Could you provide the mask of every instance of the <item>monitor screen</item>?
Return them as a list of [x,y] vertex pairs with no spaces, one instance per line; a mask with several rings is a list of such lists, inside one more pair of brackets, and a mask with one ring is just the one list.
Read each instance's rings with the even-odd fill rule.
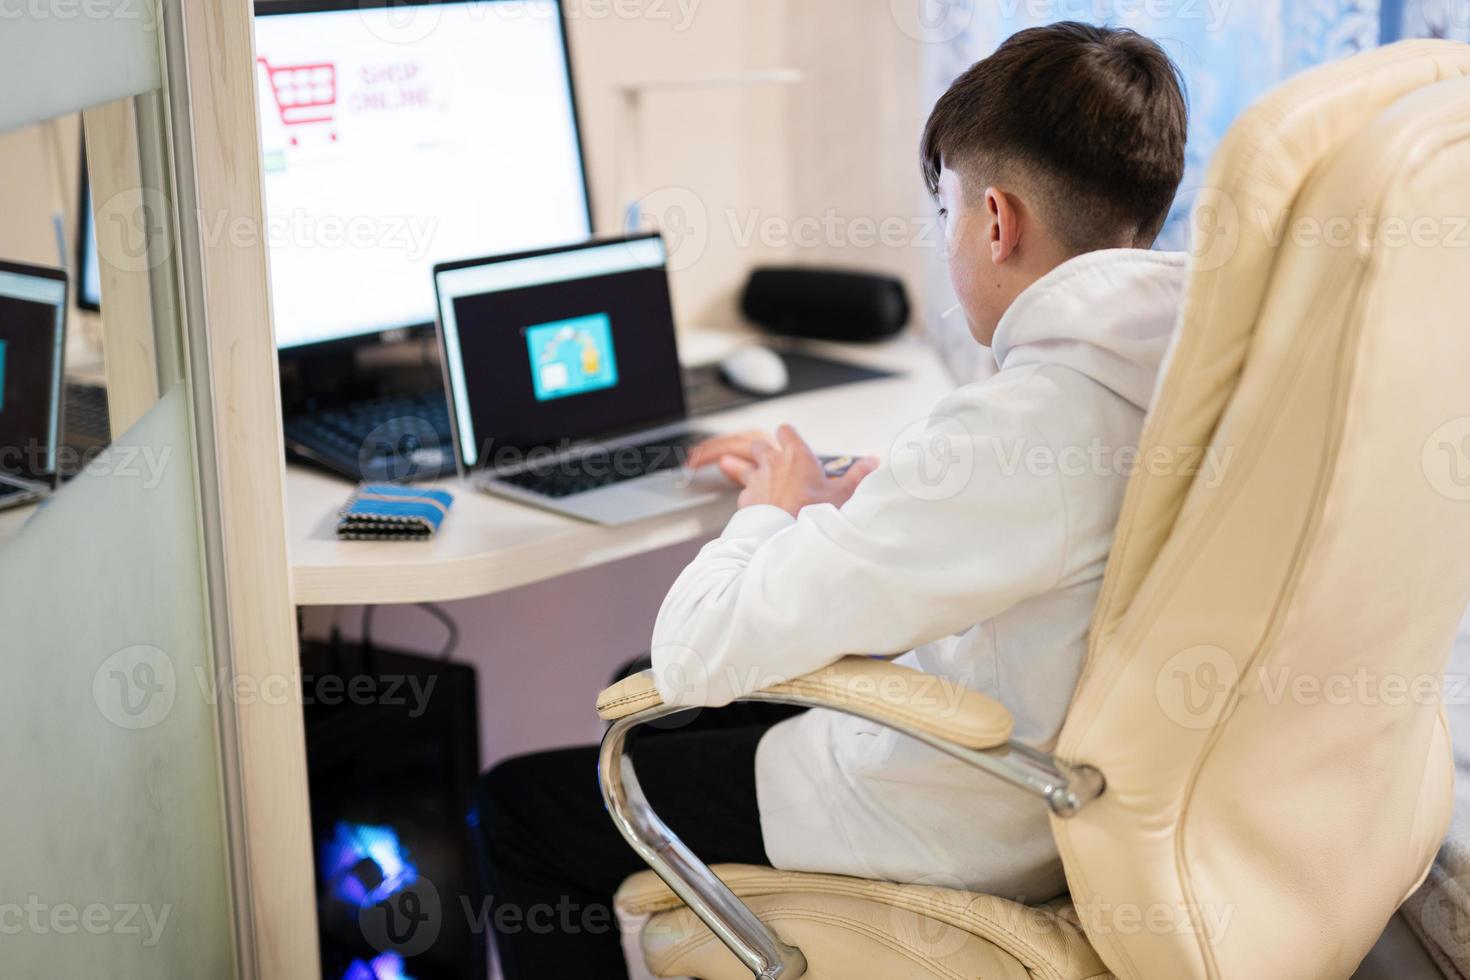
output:
[[257,4],[255,29],[273,315],[278,346],[285,348],[430,323],[434,317],[432,268],[438,261],[580,241],[591,233],[591,220],[559,0],[486,0],[378,5],[349,0],[264,0]]
[[80,202],[78,213],[78,222],[77,303],[80,308],[95,311],[100,310],[101,297],[100,274],[98,259],[96,233],[93,215],[90,186],[86,176],[85,154],[83,153]]
[[448,386],[464,466],[516,466],[529,451],[566,449],[580,442],[653,427],[682,419],[685,410],[663,243],[656,235],[441,266],[436,272]]
[[46,482],[54,479],[60,427],[60,414],[67,284],[61,271],[0,262],[0,472]]

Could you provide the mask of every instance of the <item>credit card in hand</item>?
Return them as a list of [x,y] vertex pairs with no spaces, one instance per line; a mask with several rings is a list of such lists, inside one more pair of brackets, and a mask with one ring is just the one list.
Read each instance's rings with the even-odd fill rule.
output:
[[819,456],[818,458],[822,465],[825,475],[829,478],[837,478],[845,475],[862,457],[850,455],[841,455],[839,456]]

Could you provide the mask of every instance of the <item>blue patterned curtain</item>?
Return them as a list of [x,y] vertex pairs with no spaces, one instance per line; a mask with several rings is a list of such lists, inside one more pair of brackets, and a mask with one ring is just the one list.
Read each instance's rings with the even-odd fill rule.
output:
[[917,0],[931,8],[925,24],[933,43],[927,68],[931,101],[939,95],[954,77],[1019,29],[1067,18],[1130,27],[1161,42],[1184,72],[1191,108],[1191,128],[1185,181],[1158,247],[1170,249],[1185,248],[1192,189],[1201,184],[1204,170],[1220,139],[1240,111],[1268,89],[1295,72],[1400,38],[1437,37],[1470,40],[1470,0],[1174,0],[1165,4],[1129,0],[968,0]]

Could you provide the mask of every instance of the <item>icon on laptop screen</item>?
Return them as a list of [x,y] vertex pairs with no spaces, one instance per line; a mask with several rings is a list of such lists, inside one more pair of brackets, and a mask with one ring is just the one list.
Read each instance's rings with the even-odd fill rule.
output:
[[528,346],[535,396],[538,401],[545,401],[613,387],[619,382],[609,316],[599,313],[527,327],[524,332]]

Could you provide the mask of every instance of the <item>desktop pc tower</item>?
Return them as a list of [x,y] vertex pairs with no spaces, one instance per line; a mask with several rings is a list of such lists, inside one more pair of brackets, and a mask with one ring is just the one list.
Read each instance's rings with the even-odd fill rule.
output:
[[483,927],[478,845],[470,822],[472,792],[479,768],[475,670],[467,665],[332,640],[302,643],[302,682],[323,980],[485,980],[488,937]]

